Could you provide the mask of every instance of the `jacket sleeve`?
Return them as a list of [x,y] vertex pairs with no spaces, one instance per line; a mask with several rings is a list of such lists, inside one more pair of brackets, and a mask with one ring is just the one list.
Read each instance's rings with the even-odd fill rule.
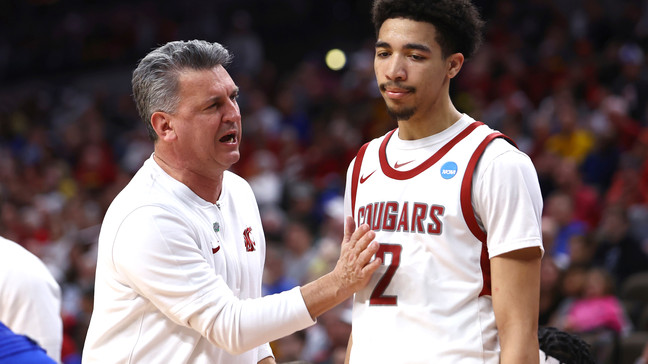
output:
[[113,263],[123,282],[158,308],[164,315],[177,324],[189,327],[198,332],[212,343],[233,354],[239,354],[314,324],[308,312],[298,287],[286,292],[260,298],[242,300],[235,296],[222,277],[216,274],[200,251],[194,231],[174,213],[159,206],[143,206],[128,215],[120,226],[113,245]]

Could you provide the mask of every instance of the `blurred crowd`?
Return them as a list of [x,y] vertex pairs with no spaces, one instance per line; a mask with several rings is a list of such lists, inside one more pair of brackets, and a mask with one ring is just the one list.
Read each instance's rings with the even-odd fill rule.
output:
[[[373,30],[369,22],[369,1],[311,2],[283,0],[275,2],[251,1],[183,2],[117,1],[109,7],[95,2],[34,0],[3,3],[0,37],[0,235],[21,243],[44,261],[62,287],[65,337],[62,359],[71,361],[80,353],[92,307],[96,244],[101,221],[109,204],[153,150],[130,97],[130,74],[138,59],[150,49],[168,40],[201,38],[224,43],[236,56],[230,72],[241,89],[239,103],[243,119],[242,157],[232,170],[250,182],[258,201],[266,233],[268,250],[264,281],[265,294],[283,291],[329,271],[336,262],[343,229],[343,197],[347,167],[361,144],[397,126],[386,113],[373,76]],[[523,1],[476,1],[488,23],[484,46],[466,64],[450,90],[458,108],[510,136],[535,163],[544,199],[543,226],[544,252],[539,323],[590,336],[601,363],[611,360],[619,337],[648,329],[648,318],[640,321],[641,311],[624,305],[621,289],[629,277],[648,269],[648,1]],[[317,325],[272,343],[279,362],[302,360],[317,364],[342,363],[350,328],[350,305],[343,305],[321,317]],[[340,72],[327,69],[323,61],[324,47],[337,45],[347,52],[347,64]],[[331,15],[333,27],[323,28],[319,15]]]

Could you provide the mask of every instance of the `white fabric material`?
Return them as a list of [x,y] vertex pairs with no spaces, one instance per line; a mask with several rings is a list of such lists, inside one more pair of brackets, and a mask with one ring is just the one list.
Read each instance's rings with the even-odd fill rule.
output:
[[[477,128],[436,163],[418,175],[402,180],[394,179],[385,175],[380,164],[378,149],[384,137],[372,141],[365,153],[360,174],[366,180],[358,185],[355,209],[356,223],[370,223],[377,234],[375,239],[385,247],[384,264],[374,275],[368,286],[354,295],[351,363],[499,363],[499,346],[491,296],[480,295],[485,281],[481,267],[482,243],[470,232],[462,215],[459,196],[461,183],[468,162],[476,147],[492,130],[485,125]],[[537,176],[529,158],[504,140],[494,140],[486,149],[473,175],[473,205],[477,216],[487,232],[487,249],[490,257],[526,247],[542,247],[540,225],[542,202]],[[393,168],[395,164],[402,165],[399,171],[411,170],[431,156],[474,121],[465,114],[459,121],[441,133],[415,141],[398,140],[396,131],[388,142],[386,151],[388,164]],[[345,199],[345,214],[351,214],[351,179],[354,161],[348,169]],[[453,161],[457,167],[453,178],[443,178],[443,171]]]
[[557,359],[548,355],[541,350],[539,352],[540,359],[539,362],[541,364],[561,364],[561,362]]
[[230,172],[225,172],[222,193],[216,205],[203,200],[186,186],[167,175],[151,157],[144,165],[129,184],[118,196],[108,210],[100,233],[94,307],[83,355],[84,363],[255,363],[272,354],[268,342],[313,324],[298,287],[286,292],[261,298],[261,284],[265,253],[265,240],[256,202],[249,186],[243,179]]
[[63,337],[63,328],[61,316],[61,292],[60,287],[50,272],[41,260],[36,256],[15,242],[0,237],[0,321],[17,334],[25,335],[36,341],[46,352],[53,359],[60,363],[61,350]]

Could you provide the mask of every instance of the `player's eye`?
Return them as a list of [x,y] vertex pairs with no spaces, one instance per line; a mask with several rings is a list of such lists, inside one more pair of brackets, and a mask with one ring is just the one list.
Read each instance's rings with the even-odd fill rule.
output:
[[386,51],[377,51],[376,53],[376,57],[379,58],[384,58],[388,57],[390,53]]

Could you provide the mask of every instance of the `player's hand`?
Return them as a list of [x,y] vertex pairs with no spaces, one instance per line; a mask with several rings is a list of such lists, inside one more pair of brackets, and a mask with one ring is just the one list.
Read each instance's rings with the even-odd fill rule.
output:
[[342,242],[340,257],[332,273],[339,282],[339,287],[344,291],[350,291],[351,294],[365,287],[368,283],[372,275],[375,271],[382,263],[381,259],[370,260],[378,250],[379,246],[378,242],[374,241],[375,236],[375,232],[371,230],[367,224],[363,224],[354,231],[355,224],[351,216],[347,216],[345,226],[344,238]]

